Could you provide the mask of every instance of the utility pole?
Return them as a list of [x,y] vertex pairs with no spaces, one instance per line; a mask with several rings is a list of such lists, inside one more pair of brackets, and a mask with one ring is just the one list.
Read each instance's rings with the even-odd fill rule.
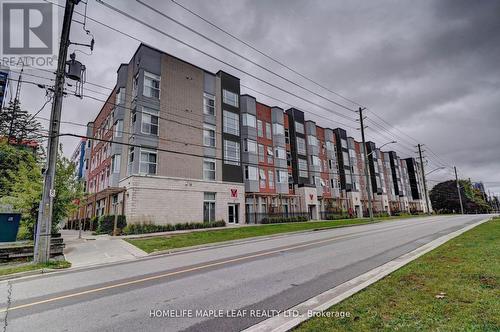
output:
[[418,148],[419,154],[420,164],[423,182],[423,186],[427,212],[429,215],[431,214],[429,202],[427,187],[425,175],[424,165],[423,160],[421,147],[423,146],[420,144],[418,144]]
[[370,221],[373,221],[373,217],[372,196],[371,181],[370,177],[369,164],[367,153],[364,130],[365,129],[364,124],[363,112],[364,108],[360,107],[359,108],[360,124],[361,128],[361,132],[363,148],[363,152],[365,161],[365,175],[367,184],[368,196],[368,204]]
[[461,213],[462,214],[464,214],[464,210],[462,200],[460,188],[457,172],[456,166],[454,166],[454,169],[456,180],[457,189],[460,203]]
[[66,0],[65,10],[61,35],[56,76],[54,90],[54,96],[51,113],[47,153],[48,158],[46,170],[44,176],[44,182],[42,198],[40,205],[36,231],[34,259],[36,263],[46,263],[50,257],[50,244],[52,223],[53,201],[56,194],[54,187],[55,179],[56,163],[59,146],[59,141],[60,123],[64,90],[66,61],[68,49],[70,42],[70,29],[74,10],[74,6],[78,4],[81,0]]

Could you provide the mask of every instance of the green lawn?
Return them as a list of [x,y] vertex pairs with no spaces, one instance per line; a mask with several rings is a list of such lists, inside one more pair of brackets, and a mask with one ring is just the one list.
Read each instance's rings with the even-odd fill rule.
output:
[[[127,241],[148,253],[158,251],[192,246],[255,237],[298,231],[334,228],[348,225],[365,224],[371,222],[367,219],[347,219],[345,220],[338,220],[314,222],[302,222],[241,227],[188,233],[175,235],[161,236],[139,239],[127,239]],[[401,216],[399,217],[390,217],[374,218],[378,222],[388,220],[416,217],[417,216]]]
[[[351,297],[330,308],[331,312],[350,312],[350,318],[314,318],[300,325],[296,330],[301,332],[312,331],[441,331],[500,331],[500,217],[479,226],[446,243]],[[436,298],[441,293],[444,297]]]
[[71,265],[71,263],[66,261],[51,261],[46,264],[25,264],[21,265],[21,264],[10,266],[6,266],[0,267],[0,276],[8,275],[10,274],[47,268],[52,269],[58,269],[69,268]]

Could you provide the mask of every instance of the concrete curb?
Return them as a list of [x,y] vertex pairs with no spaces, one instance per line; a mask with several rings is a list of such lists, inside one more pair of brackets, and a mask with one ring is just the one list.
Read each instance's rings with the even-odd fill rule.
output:
[[281,332],[288,331],[312,317],[309,313],[314,312],[321,312],[349,297],[393,272],[419,257],[436,248],[448,241],[481,224],[492,219],[487,218],[441,237],[372,270],[364,274],[350,280],[289,309],[292,312],[298,312],[297,317],[284,317],[283,313],[263,321],[242,331],[245,332]]
[[50,269],[42,268],[44,269],[39,269],[21,272],[0,276],[0,282],[3,281],[25,277],[30,276],[45,274],[61,271],[67,270],[71,268],[59,269]]
[[204,244],[193,246],[170,249],[152,252],[147,255],[149,256],[166,255],[170,254],[188,252],[192,252],[206,249],[210,249],[219,248],[240,244],[257,242],[287,236],[321,231],[325,231],[342,228],[367,225],[393,221],[398,221],[405,220],[411,218],[405,218],[401,219],[393,219],[383,220],[371,222],[370,221],[363,223],[344,225],[340,225],[332,227],[323,227],[299,231],[279,233],[271,235],[265,235],[233,240],[218,242]]

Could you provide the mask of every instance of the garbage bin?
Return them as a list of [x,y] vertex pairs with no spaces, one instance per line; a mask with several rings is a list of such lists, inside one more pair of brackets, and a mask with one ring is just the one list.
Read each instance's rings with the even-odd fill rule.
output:
[[17,237],[21,215],[20,213],[0,213],[0,242],[15,242]]

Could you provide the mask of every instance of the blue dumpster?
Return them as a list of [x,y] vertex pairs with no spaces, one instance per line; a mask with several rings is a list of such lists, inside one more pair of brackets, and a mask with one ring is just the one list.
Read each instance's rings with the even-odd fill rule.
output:
[[20,213],[0,213],[0,242],[15,242],[17,237],[21,215]]

